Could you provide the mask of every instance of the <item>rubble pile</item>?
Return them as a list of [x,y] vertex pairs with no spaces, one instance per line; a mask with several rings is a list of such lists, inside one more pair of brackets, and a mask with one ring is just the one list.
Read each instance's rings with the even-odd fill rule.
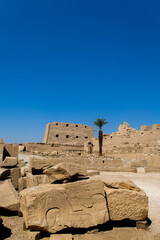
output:
[[[31,157],[29,167],[25,166],[20,168],[18,165],[18,158],[10,156],[1,161],[0,176],[0,208],[6,211],[21,213],[23,216],[25,228],[28,232],[28,239],[38,239],[42,238],[43,234],[48,234],[48,239],[74,240],[74,231],[95,229],[105,224],[110,221],[121,221],[126,219],[138,222],[146,220],[148,216],[148,199],[145,193],[132,182],[122,176],[115,177],[110,175],[109,179],[101,176],[98,171],[87,171],[82,165],[63,161],[63,159],[55,159],[40,157]],[[0,219],[0,224],[2,224],[3,215]]]

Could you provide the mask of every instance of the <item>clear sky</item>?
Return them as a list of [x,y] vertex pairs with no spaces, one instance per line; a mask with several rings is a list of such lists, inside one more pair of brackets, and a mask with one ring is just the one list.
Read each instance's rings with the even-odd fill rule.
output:
[[7,142],[42,142],[46,123],[54,121],[80,123],[92,126],[96,118],[105,118],[110,124],[103,128],[104,133],[110,133],[118,130],[119,125],[126,121],[133,127],[139,129],[141,125],[151,125],[155,123],[160,123],[160,0],[150,0],[50,0],[0,0],[0,122],[0,136]]

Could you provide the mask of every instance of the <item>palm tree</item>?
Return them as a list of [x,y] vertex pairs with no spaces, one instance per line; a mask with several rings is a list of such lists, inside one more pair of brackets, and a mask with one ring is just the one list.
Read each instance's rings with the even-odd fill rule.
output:
[[99,127],[99,137],[98,135],[99,141],[99,155],[102,156],[102,148],[103,138],[102,125],[103,127],[106,123],[107,124],[109,123],[105,120],[107,119],[101,118],[103,119],[97,118],[99,119],[95,119],[97,120],[93,122],[94,124],[95,125]]

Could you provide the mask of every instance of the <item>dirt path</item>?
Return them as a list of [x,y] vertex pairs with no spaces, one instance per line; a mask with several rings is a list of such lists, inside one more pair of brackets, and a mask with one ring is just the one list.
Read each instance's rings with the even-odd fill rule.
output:
[[124,175],[129,178],[138,186],[144,190],[149,198],[149,217],[152,222],[152,223],[150,226],[150,231],[154,233],[160,234],[160,173],[154,173],[138,174],[126,173],[122,175]]

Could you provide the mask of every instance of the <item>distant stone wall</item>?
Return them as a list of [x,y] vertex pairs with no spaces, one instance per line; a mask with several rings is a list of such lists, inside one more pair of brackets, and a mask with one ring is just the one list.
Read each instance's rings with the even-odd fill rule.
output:
[[86,125],[70,123],[56,122],[52,122],[54,123],[48,123],[46,126],[44,137],[43,139],[43,143],[52,144],[66,144],[79,145],[83,145],[86,140],[94,137],[94,128]]
[[68,145],[62,144],[64,145],[58,144],[51,144],[39,143],[29,142],[31,143],[26,143],[20,144],[20,147],[24,146],[24,147],[22,151],[24,151],[39,154],[50,154],[73,153],[82,153],[83,155],[84,150],[84,146],[82,145],[77,145],[79,146],[73,145]]
[[[119,126],[119,131],[111,134],[104,134],[103,143],[103,153],[105,156],[109,156],[121,159],[125,163],[130,167],[136,168],[137,167],[143,167],[149,170],[146,171],[160,171],[160,124],[155,124],[152,126],[141,126],[141,130],[139,131],[130,127],[128,123],[125,123]],[[89,141],[85,142],[85,146],[84,149],[87,154],[90,150],[92,144],[92,153],[98,153],[99,147],[98,139],[94,138],[96,139]]]

